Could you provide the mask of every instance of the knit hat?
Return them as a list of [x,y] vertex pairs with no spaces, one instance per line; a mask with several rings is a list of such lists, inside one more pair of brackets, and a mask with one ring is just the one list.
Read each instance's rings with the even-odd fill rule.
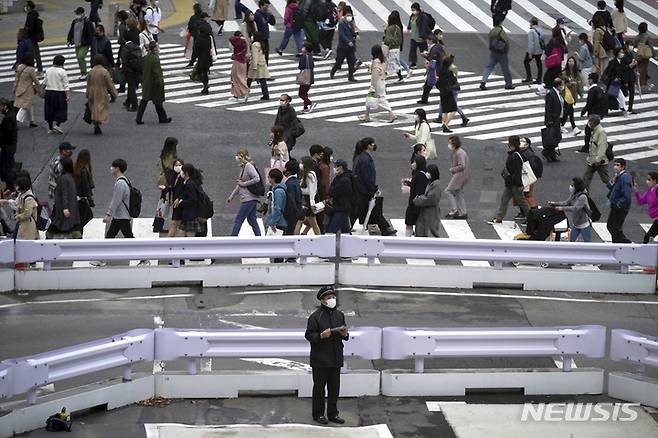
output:
[[316,296],[317,296],[318,301],[322,299],[324,295],[331,294],[335,294],[335,291],[333,286],[324,286],[319,289],[319,290]]
[[346,161],[342,159],[339,159],[334,162],[335,167],[340,167],[344,169],[344,170],[348,170],[348,165]]

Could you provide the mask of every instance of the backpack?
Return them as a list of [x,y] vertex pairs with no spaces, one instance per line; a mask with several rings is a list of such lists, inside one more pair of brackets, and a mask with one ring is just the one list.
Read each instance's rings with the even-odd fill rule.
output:
[[72,422],[69,415],[67,414],[65,409],[63,408],[61,412],[54,414],[47,418],[46,423],[46,431],[65,431],[70,432],[71,430]]
[[585,194],[586,197],[588,202],[590,211],[589,216],[592,222],[596,222],[600,220],[601,216],[601,212],[600,211],[592,199],[588,194]]
[[293,21],[292,26],[295,31],[303,29],[304,26],[305,16],[304,12],[301,6],[297,7],[299,8],[296,8],[293,14]]
[[614,160],[615,154],[614,156],[613,147],[613,143],[608,142],[605,154],[608,160],[609,161],[610,161]]
[[606,51],[612,50],[615,49],[616,45],[616,36],[607,30],[604,30],[602,39],[601,44]]
[[430,32],[433,31],[436,25],[436,22],[432,15],[426,12],[424,12],[425,17],[427,21],[427,25]]
[[37,198],[33,195],[29,195],[24,198],[30,198],[34,199],[37,204],[37,216],[35,222],[36,222],[36,226],[39,231],[46,231],[50,225],[51,221],[50,216],[47,210],[42,203],[39,202]]
[[141,210],[142,200],[142,196],[141,191],[130,184],[129,180],[125,177],[118,178],[124,180],[127,184],[129,188],[129,201],[128,205],[122,200],[125,207],[126,207],[131,218],[135,218],[139,217]]
[[543,163],[541,159],[536,155],[534,153],[530,155],[529,155],[527,159],[534,173],[537,178],[541,178],[543,174]]
[[212,218],[214,215],[214,206],[213,202],[209,197],[203,190],[199,188],[197,194],[198,192],[198,211],[197,215],[199,218],[208,219]]
[[538,41],[540,48],[543,51],[541,52],[545,52],[546,48],[546,44],[540,32],[536,29],[535,30],[536,34],[537,32]]
[[130,68],[134,72],[142,72],[143,59],[141,49],[139,45],[131,42],[130,44],[125,44],[127,45],[123,47],[126,49],[126,53],[125,57],[126,59],[126,63]]
[[33,30],[33,37],[36,42],[43,42],[44,40],[43,20],[39,17],[35,17],[35,26]]
[[289,188],[290,187],[286,186],[286,198],[285,207],[283,211],[283,215],[286,220],[289,224],[293,224],[297,222],[302,214],[300,206],[297,204],[293,194],[289,192]]
[[[264,196],[265,194],[265,188],[261,174],[256,165],[252,163],[252,165],[254,168],[259,177],[259,182],[256,183],[251,185],[245,187],[249,190],[248,191],[257,196]],[[244,172],[244,167],[242,172],[243,174]]]
[[320,20],[330,27],[335,27],[338,20],[338,13],[336,5],[332,2],[328,3],[325,3],[325,10],[320,18]]

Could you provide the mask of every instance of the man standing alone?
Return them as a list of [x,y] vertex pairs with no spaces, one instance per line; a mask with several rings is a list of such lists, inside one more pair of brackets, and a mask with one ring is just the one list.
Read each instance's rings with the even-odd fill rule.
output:
[[[348,341],[349,335],[343,312],[336,309],[336,294],[332,286],[324,286],[317,292],[317,298],[321,303],[320,307],[309,316],[305,338],[311,343],[310,362],[313,378],[312,415],[314,420],[321,424],[326,424],[330,421],[339,424],[344,424],[344,420],[338,416],[337,401],[340,389],[340,369],[343,364],[343,340]],[[327,415],[325,417],[325,386],[328,394]]]
[[68,45],[75,45],[75,51],[80,71],[80,80],[85,79],[87,74],[86,56],[91,46],[91,58],[93,59],[96,53],[96,47],[94,35],[95,31],[91,21],[86,17],[84,8],[78,7],[75,11],[76,18],[72,21],[67,38]]
[[545,129],[542,133],[543,150],[542,154],[548,162],[558,162],[556,150],[561,139],[560,122],[564,114],[564,100],[562,94],[564,86],[561,78],[556,78],[553,83],[553,88],[546,93],[545,102],[545,113],[544,117]]
[[632,241],[625,236],[623,232],[623,225],[626,217],[631,206],[632,196],[632,188],[633,184],[631,175],[626,170],[626,160],[622,158],[615,158],[613,164],[615,175],[611,181],[606,185],[609,190],[608,199],[610,210],[607,221],[607,228],[611,235],[612,239],[612,243],[632,243]]
[[32,41],[34,59],[37,65],[37,70],[39,74],[43,74],[43,68],[40,54],[39,43],[43,41],[44,39],[43,23],[36,8],[35,4],[32,0],[28,0],[24,9],[26,13],[26,20],[24,25],[28,38]]

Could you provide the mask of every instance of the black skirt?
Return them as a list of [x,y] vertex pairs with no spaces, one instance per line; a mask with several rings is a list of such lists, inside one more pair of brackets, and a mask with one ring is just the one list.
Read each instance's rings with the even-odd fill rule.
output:
[[441,108],[442,113],[448,113],[457,111],[457,105],[453,94],[451,90],[445,91],[441,90],[440,96]]
[[47,90],[45,93],[45,101],[44,106],[45,120],[49,123],[55,122],[59,124],[67,121],[67,112],[68,106],[66,98],[66,92],[60,91]]

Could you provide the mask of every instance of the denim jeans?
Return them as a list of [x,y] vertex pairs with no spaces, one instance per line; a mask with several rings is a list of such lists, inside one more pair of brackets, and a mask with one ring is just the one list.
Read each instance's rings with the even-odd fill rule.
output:
[[285,50],[288,44],[290,37],[293,36],[294,38],[298,53],[300,54],[303,43],[303,29],[295,30],[291,28],[286,27],[284,33],[283,37],[280,44],[278,48],[281,51]]
[[242,202],[236,216],[234,226],[232,231],[231,236],[238,236],[243,223],[245,218],[249,224],[252,228],[254,235],[259,236],[261,235],[260,229],[257,220],[256,212],[258,201],[254,200],[250,201]]
[[508,57],[507,53],[498,54],[498,53],[490,52],[490,56],[488,64],[485,66],[481,81],[482,83],[486,83],[488,78],[495,68],[496,64],[500,64],[501,69],[504,77],[506,86],[512,85],[511,73],[509,69]]
[[574,227],[571,228],[570,241],[573,242],[577,241],[578,237],[582,235],[584,242],[592,242],[592,236],[591,234],[592,230],[592,226],[590,225],[582,229]]

